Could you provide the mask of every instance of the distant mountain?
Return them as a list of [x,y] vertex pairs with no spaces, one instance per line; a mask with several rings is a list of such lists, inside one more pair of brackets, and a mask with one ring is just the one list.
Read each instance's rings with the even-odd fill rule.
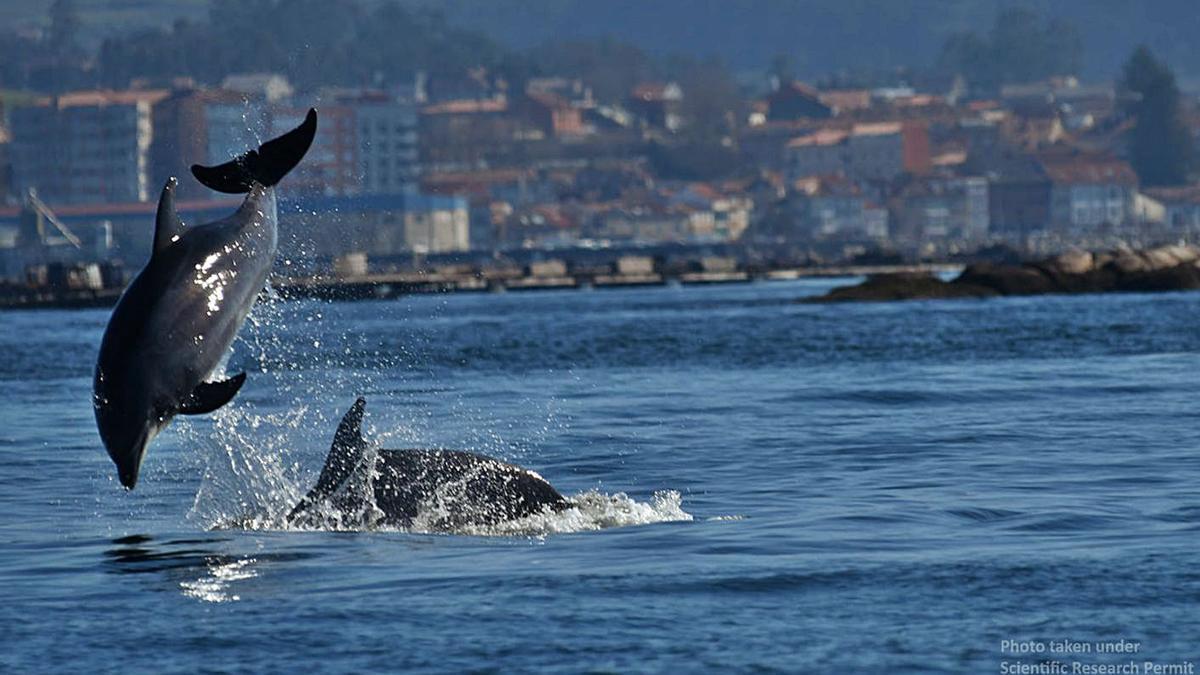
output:
[[1016,6],[1032,9],[1047,17],[1060,17],[1075,24],[1084,40],[1085,76],[1106,79],[1113,77],[1137,44],[1146,43],[1179,72],[1200,76],[1200,18],[1196,0],[402,0],[406,3],[440,7],[453,22],[484,31],[500,42],[522,47],[553,39],[617,36],[657,53],[674,52],[718,55],[736,69],[763,69],[776,54],[787,53],[799,74],[811,78],[843,69],[881,71],[895,66],[931,64],[949,35],[966,29],[986,34],[1000,10]]
[[[615,36],[655,53],[716,54],[737,70],[763,70],[777,54],[788,54],[797,74],[811,79],[841,70],[878,72],[901,66],[926,66],[934,61],[948,35],[967,29],[986,34],[998,12],[1013,6],[1028,7],[1048,17],[1061,17],[1076,25],[1084,41],[1085,76],[1095,79],[1111,79],[1138,43],[1148,44],[1182,76],[1200,77],[1200,15],[1196,0],[398,0],[402,5],[436,7],[461,26],[482,31],[503,44],[523,48],[551,40]],[[204,19],[210,0],[74,0],[83,20],[83,37],[94,47],[104,36],[148,25],[168,25],[177,18]],[[11,27],[41,25],[52,0],[0,0],[0,25]],[[389,0],[367,0],[371,5]]]
[[[184,18],[196,20],[206,17],[209,0],[73,0],[81,19],[81,38],[86,46],[95,47],[106,37],[113,34],[146,27],[168,26],[177,19]],[[0,29],[24,29],[46,25],[48,11],[55,0],[0,0]]]

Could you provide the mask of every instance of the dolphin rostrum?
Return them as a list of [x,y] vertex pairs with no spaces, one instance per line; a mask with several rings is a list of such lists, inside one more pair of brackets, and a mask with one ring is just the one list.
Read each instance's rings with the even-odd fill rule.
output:
[[148,444],[178,414],[204,414],[218,409],[232,399],[245,380],[245,372],[221,381],[205,381],[221,361],[264,285],[276,257],[277,219],[274,185],[301,161],[313,141],[317,122],[316,111],[311,109],[300,126],[225,164],[214,167],[192,166],[193,175],[204,185],[221,192],[248,193],[239,210],[221,221],[188,227],[183,224],[174,209],[175,178],[168,180],[159,200],[152,253],[149,261],[120,297],[104,333],[94,377],[93,405],[100,435],[125,488],[134,488]]
[[536,472],[486,456],[463,451],[374,449],[362,438],[361,427],[366,400],[359,397],[339,425],[330,451],[316,485],[287,515],[288,524],[313,522],[314,512],[323,506],[332,507],[340,524],[351,527],[378,525],[408,527],[423,512],[430,514],[429,524],[434,529],[448,532],[469,525],[491,525],[544,512],[559,512],[573,505]]

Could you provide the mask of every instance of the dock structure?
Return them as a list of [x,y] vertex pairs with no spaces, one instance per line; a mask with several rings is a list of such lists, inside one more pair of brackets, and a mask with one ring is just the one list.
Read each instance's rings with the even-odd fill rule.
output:
[[[341,274],[271,277],[271,286],[283,299],[374,300],[421,294],[511,292],[728,284],[827,277],[850,277],[899,272],[953,272],[961,266],[936,264],[877,266],[833,266],[748,269],[737,266],[709,266],[721,269],[658,269],[653,266],[634,264],[569,269],[565,266],[552,264],[521,267],[478,268],[467,266],[449,266],[445,269],[397,272],[369,273],[361,266],[341,267]],[[123,284],[111,285],[102,282],[93,265],[49,266],[48,283],[0,284],[0,309],[102,307],[114,305],[123,290]]]
[[472,292],[506,292],[588,289],[605,289],[683,285],[746,283],[754,281],[778,281],[805,278],[860,276],[872,274],[902,272],[946,272],[958,269],[955,265],[906,265],[902,266],[865,266],[779,269],[756,271],[741,270],[662,273],[653,271],[596,273],[592,271],[549,275],[528,274],[521,270],[486,270],[470,273],[415,272],[359,275],[347,277],[279,277],[272,280],[272,287],[284,298],[312,298],[346,300],[384,299],[413,294]]

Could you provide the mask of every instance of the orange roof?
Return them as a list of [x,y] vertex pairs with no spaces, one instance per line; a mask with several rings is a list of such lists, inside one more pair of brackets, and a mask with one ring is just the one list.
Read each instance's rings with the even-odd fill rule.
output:
[[828,129],[823,129],[808,135],[795,138],[788,142],[787,147],[831,146],[842,142],[849,136],[848,132],[842,130]]
[[1071,157],[1067,158],[1052,157],[1042,159],[1043,168],[1052,182],[1064,184],[1106,185],[1113,184],[1135,186],[1138,182],[1137,175],[1127,162],[1110,158]]
[[688,186],[688,188],[692,193],[703,198],[711,200],[719,199],[721,195],[712,185],[705,183],[694,183]]
[[561,207],[556,205],[547,205],[543,204],[532,207],[532,212],[542,216],[547,224],[560,229],[568,229],[576,226],[575,221],[565,213]]
[[859,136],[868,136],[898,134],[902,132],[902,124],[899,122],[880,122],[874,123],[855,124],[852,130],[852,135]]
[[802,177],[793,181],[792,186],[793,190],[804,193],[810,196],[856,196],[861,194],[861,190],[854,181],[838,174],[826,174],[824,175],[814,175]]
[[[54,214],[64,217],[108,217],[144,215],[151,218],[157,209],[157,201],[145,202],[100,203],[49,205]],[[176,203],[176,210],[181,213],[186,213],[219,209],[236,209],[241,203],[239,199],[214,199],[210,200],[181,200]],[[0,207],[0,216],[11,217],[20,213],[22,207],[18,206]]]
[[1191,185],[1151,188],[1144,189],[1145,194],[1159,201],[1170,204],[1188,203],[1189,204],[1200,204],[1200,185],[1195,184]]
[[505,182],[514,181],[532,176],[533,172],[529,169],[513,168],[498,168],[473,171],[428,173],[421,177],[422,182],[433,183],[472,182]]
[[870,107],[871,99],[869,90],[833,90],[821,92],[819,96],[820,100],[827,105],[837,108],[842,111],[861,109]]
[[421,109],[422,114],[473,114],[499,112],[507,111],[507,101],[500,99],[486,99],[482,100],[466,99],[464,100],[454,100],[426,106]]
[[894,100],[894,105],[905,107],[923,107],[943,103],[942,97],[929,94],[914,94],[913,96],[905,97],[900,97]]
[[[139,103],[144,101],[153,104],[167,97],[170,92],[166,90],[126,90],[122,91],[100,90],[68,92],[57,97],[57,108],[63,108],[83,106],[126,105]],[[46,104],[52,104],[55,99],[45,99]]]
[[965,164],[967,157],[967,152],[964,150],[952,150],[933,156],[931,159],[933,166],[951,166]]
[[631,92],[631,98],[647,101],[660,101],[673,100],[678,98],[678,92],[672,90],[672,83],[652,82],[645,82],[635,86]]
[[561,108],[570,106],[569,101],[562,96],[553,92],[540,90],[526,91],[526,97],[532,101],[549,108]]

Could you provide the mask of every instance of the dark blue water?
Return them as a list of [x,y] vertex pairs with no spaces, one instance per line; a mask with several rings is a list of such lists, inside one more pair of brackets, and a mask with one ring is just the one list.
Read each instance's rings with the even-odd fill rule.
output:
[[[0,670],[5,671],[453,671],[563,671],[998,672],[1015,662],[1178,663],[1200,659],[1200,294],[1126,295],[847,305],[797,305],[791,300],[823,290],[825,281],[741,286],[409,298],[376,304],[273,303],[257,308],[228,364],[251,375],[235,404],[211,417],[179,419],[152,445],[136,492],[121,490],[95,431],[89,399],[91,371],[106,311],[0,313]],[[368,435],[392,447],[453,447],[483,452],[533,468],[581,505],[561,515],[471,535],[388,532],[287,531],[279,518],[314,481],[340,416],[360,393],[368,399]],[[1003,640],[1105,642],[1138,641],[1136,655],[1011,654]]]

